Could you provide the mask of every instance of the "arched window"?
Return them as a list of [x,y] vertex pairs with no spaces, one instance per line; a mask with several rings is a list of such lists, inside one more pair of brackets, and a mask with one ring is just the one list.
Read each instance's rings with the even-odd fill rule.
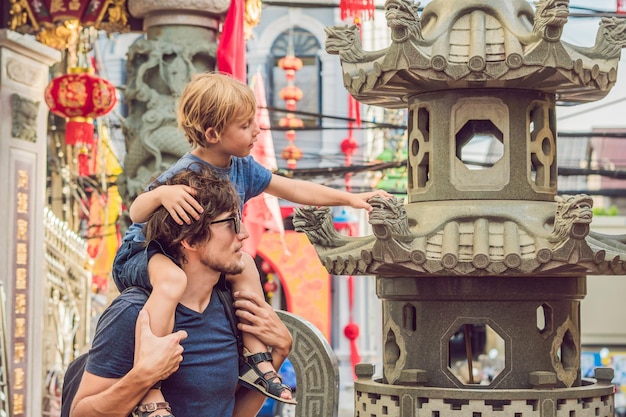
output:
[[[298,27],[294,27],[285,31],[276,38],[271,48],[271,93],[271,106],[278,109],[285,109],[285,103],[280,96],[280,92],[287,84],[285,71],[278,66],[279,59],[285,57],[291,49],[294,55],[303,61],[303,67],[295,74],[295,85],[303,91],[303,98],[297,102],[296,111],[319,114],[321,110],[321,93],[320,84],[321,64],[318,57],[320,45],[317,39],[310,32]],[[320,119],[314,116],[298,114],[299,118],[303,120],[305,127],[317,127],[320,123]],[[272,125],[278,125],[278,121],[287,113],[272,111]]]

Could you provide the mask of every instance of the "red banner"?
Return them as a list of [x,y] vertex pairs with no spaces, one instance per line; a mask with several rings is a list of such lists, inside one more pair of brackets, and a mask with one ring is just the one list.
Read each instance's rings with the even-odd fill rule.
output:
[[230,74],[235,78],[247,84],[246,65],[246,50],[244,28],[245,0],[231,0],[231,4],[225,19],[221,35],[218,43],[217,52],[217,70]]

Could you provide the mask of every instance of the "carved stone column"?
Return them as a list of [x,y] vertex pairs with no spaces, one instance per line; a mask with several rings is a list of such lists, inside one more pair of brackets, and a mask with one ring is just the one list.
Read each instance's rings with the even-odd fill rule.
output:
[[191,148],[182,132],[178,130],[175,113],[178,96],[193,74],[215,70],[216,60],[216,45],[219,23],[229,8],[230,0],[211,0],[183,1],[129,0],[129,10],[134,17],[143,19],[146,36],[137,40],[129,49],[127,66],[128,78],[125,99],[129,106],[129,113],[124,126],[127,152],[124,161],[124,174],[117,179],[122,197],[129,204],[154,175],[161,172]]
[[626,19],[602,18],[594,46],[582,48],[559,39],[569,14],[568,2],[537,0],[534,9],[524,0],[432,0],[421,13],[413,0],[387,0],[384,12],[392,39],[388,49],[363,51],[358,25],[327,27],[326,51],[340,56],[346,90],[360,102],[384,107],[408,109],[408,204],[396,199],[372,198],[369,219],[374,235],[355,238],[340,236],[333,228],[329,209],[298,208],[294,217],[295,230],[306,232],[330,274],[377,275],[377,294],[383,306],[383,377],[375,379],[372,365],[362,364],[356,368],[355,415],[464,417],[471,416],[561,417],[584,415],[611,417],[614,413],[612,368],[596,368],[594,380],[581,376],[580,302],[586,294],[586,274],[623,274],[626,270],[624,238],[590,232],[593,200],[588,195],[557,196],[556,133],[556,104],[594,101],[606,96],[615,83],[621,48],[626,45]]
[[[42,337],[44,276],[43,272],[44,244],[44,217],[46,174],[47,107],[44,102],[43,92],[48,82],[49,66],[61,59],[60,52],[16,32],[0,29],[0,117],[3,121],[0,125],[0,188],[0,229],[6,232],[1,242],[0,263],[3,268],[0,278],[6,297],[2,318],[6,325],[7,340],[2,340],[2,363],[0,390],[6,394],[7,376],[9,381],[11,409],[8,415],[16,416],[40,416],[42,392]],[[6,397],[0,395],[0,408],[7,408]]]

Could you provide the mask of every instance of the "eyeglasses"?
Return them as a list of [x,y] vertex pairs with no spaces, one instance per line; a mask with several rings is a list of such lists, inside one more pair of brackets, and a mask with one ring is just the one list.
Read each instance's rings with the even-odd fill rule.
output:
[[239,234],[241,230],[241,217],[240,213],[237,213],[237,215],[226,218],[223,219],[210,222],[209,224],[214,224],[232,221],[233,223],[234,230],[236,234]]

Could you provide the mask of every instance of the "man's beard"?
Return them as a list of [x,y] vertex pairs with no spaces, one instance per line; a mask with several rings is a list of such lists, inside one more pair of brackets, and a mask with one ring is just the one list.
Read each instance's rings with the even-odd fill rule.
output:
[[201,264],[211,269],[231,275],[235,275],[239,274],[244,271],[244,266],[243,261],[226,263],[214,257],[201,257],[200,260]]

